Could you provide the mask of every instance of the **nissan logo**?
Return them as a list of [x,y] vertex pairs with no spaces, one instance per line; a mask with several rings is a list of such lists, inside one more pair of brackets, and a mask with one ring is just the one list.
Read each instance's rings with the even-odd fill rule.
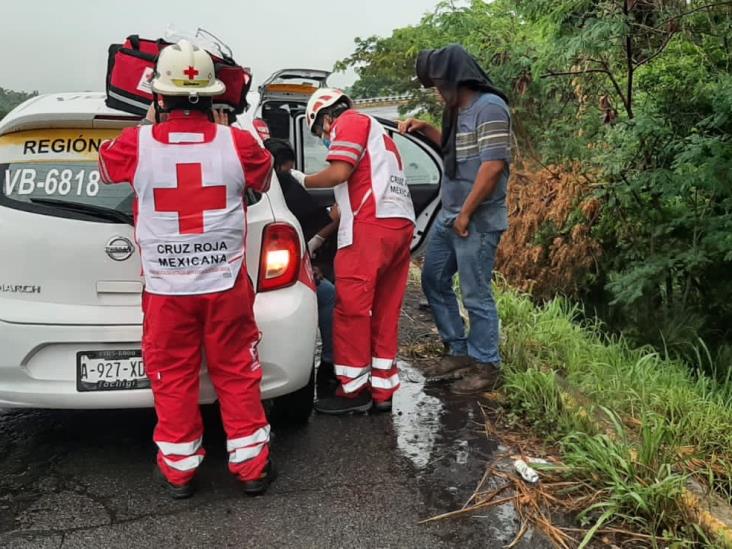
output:
[[133,243],[125,237],[117,236],[110,239],[106,245],[105,250],[108,256],[115,261],[124,261],[131,257],[134,251]]

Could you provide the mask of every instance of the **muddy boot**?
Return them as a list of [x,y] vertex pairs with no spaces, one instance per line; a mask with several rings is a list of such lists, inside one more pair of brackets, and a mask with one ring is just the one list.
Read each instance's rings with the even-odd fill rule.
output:
[[370,413],[382,413],[391,412],[392,408],[392,399],[381,401],[374,401],[373,406]]
[[339,382],[336,376],[333,363],[322,361],[317,369],[316,380],[316,391],[318,400],[330,398],[334,396],[339,384]]
[[260,478],[255,480],[241,481],[243,491],[250,496],[256,496],[264,494],[270,485],[277,477],[277,472],[271,460],[267,464]]
[[460,356],[444,355],[438,363],[431,365],[424,369],[424,374],[427,379],[431,381],[436,381],[450,379],[457,379],[462,377],[474,365],[474,361],[469,356]]
[[373,404],[372,398],[369,391],[362,391],[360,394],[352,398],[337,396],[317,401],[314,406],[316,411],[322,414],[335,415],[342,415],[351,413],[368,412],[371,408]]
[[196,492],[192,481],[186,484],[180,485],[174,484],[167,480],[167,479],[163,474],[158,467],[156,467],[153,474],[155,481],[164,488],[169,497],[173,499],[186,499],[190,497]]
[[451,390],[454,394],[465,395],[484,392],[493,391],[500,385],[501,379],[501,375],[500,368],[493,364],[489,363],[476,363],[473,369],[459,380],[452,384]]

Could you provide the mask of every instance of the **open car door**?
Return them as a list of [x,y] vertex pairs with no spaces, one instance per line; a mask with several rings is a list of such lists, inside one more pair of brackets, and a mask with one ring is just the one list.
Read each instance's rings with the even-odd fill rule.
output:
[[284,69],[274,73],[259,87],[260,99],[259,105],[254,118],[260,118],[267,124],[271,137],[286,140],[294,145],[296,141],[295,132],[297,118],[304,115],[305,107],[310,96],[318,89],[327,85],[327,78],[331,73],[325,70],[305,69]]
[[[440,153],[432,143],[418,135],[401,135],[397,130],[397,125],[394,121],[377,118],[397,145],[404,164],[404,171],[414,205],[416,220],[416,226],[411,248],[413,254],[419,251],[425,244],[428,231],[439,210],[440,205],[439,192],[443,169]],[[306,128],[304,113],[296,117],[295,136],[297,159],[297,168],[308,174],[317,172],[327,166],[326,160],[327,150],[319,139],[315,137]],[[308,191],[324,206],[331,206],[335,201],[332,189],[312,189]]]

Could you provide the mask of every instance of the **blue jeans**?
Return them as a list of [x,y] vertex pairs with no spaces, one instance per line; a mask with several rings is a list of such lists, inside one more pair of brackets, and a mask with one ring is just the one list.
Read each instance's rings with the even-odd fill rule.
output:
[[318,321],[322,344],[321,361],[326,362],[333,363],[333,315],[335,303],[335,285],[325,278],[319,281],[316,290],[318,310]]
[[[463,239],[453,231],[452,226],[455,216],[443,211],[439,214],[430,234],[422,275],[422,288],[428,300],[441,338],[449,347],[450,355],[468,356],[481,363],[500,364],[499,341],[499,320],[492,292],[492,274],[495,257],[502,231],[486,230],[479,218],[470,222],[469,235]],[[453,288],[453,278],[456,272],[459,276],[463,303],[468,312],[470,323],[470,334],[466,337],[464,324]]]

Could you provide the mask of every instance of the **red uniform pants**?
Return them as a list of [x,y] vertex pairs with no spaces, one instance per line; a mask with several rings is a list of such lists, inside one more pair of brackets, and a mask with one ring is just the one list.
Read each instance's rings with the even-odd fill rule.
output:
[[253,313],[254,292],[246,273],[242,272],[233,288],[227,291],[193,296],[169,296],[145,293],[143,297],[144,324],[143,329],[143,357],[147,374],[151,382],[158,422],[153,437],[159,449],[157,463],[166,478],[173,484],[185,484],[191,480],[204,455],[202,444],[203,427],[199,407],[199,381],[202,352],[206,353],[208,372],[219,399],[223,423],[226,432],[230,471],[242,480],[252,480],[260,477],[268,460],[270,429],[262,406],[260,394],[261,369],[256,350],[259,336]]
[[411,223],[397,229],[376,224],[355,222],[353,230],[353,244],[339,250],[335,258],[336,300],[334,315],[334,354],[335,370],[341,384],[338,395],[353,397],[370,386],[374,401],[380,402],[390,399],[399,386],[399,378],[396,360],[398,349],[398,324],[410,266],[410,247],[413,231]]

